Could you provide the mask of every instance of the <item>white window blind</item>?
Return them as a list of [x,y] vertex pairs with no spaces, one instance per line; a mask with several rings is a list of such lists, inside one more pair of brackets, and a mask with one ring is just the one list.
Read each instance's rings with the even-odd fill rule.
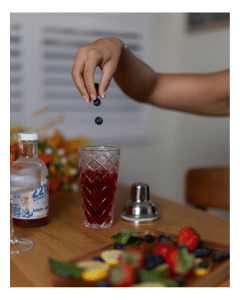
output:
[[[133,52],[144,61],[151,56],[150,40],[151,36],[149,31],[152,25],[149,14],[86,14],[49,14],[42,13],[19,14],[11,14],[11,123],[21,120],[23,127],[25,122],[32,126],[41,125],[60,115],[64,117],[64,121],[56,126],[67,136],[85,135],[97,142],[105,142],[115,140],[138,140],[151,138],[153,133],[152,126],[152,108],[146,105],[140,104],[130,99],[122,93],[113,80],[108,88],[106,96],[101,105],[96,107],[92,104],[84,102],[73,82],[71,75],[71,71],[75,57],[78,48],[100,38],[112,36],[121,38]],[[30,118],[32,111],[46,104],[51,106],[38,120]],[[103,124],[99,126],[94,123],[96,116],[102,116]],[[95,75],[95,83],[100,81],[101,71],[97,68]],[[24,58],[19,54],[25,53]],[[23,78],[26,83],[22,86]]]
[[20,121],[19,118],[23,109],[24,87],[24,46],[23,48],[24,42],[24,31],[23,24],[16,18],[14,23],[13,21],[10,26],[10,72],[11,76],[10,77],[10,88],[11,86],[10,93],[11,101],[10,106],[11,114],[11,118],[16,122]]

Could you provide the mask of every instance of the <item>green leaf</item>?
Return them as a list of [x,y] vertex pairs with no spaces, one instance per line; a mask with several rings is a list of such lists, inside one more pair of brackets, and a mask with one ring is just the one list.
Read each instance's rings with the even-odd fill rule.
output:
[[130,236],[139,237],[141,236],[135,231],[131,229],[127,228],[123,228],[122,230],[122,234],[130,234]]
[[151,271],[151,273],[154,277],[159,278],[161,278],[166,277],[170,275],[170,270],[168,264],[164,263],[164,264],[158,266]]
[[176,269],[177,273],[185,274],[186,273],[193,267],[194,257],[194,255],[189,252],[187,248],[186,250],[185,248],[183,249],[178,249],[179,258],[177,267]]
[[115,240],[116,240],[116,242],[123,245],[138,246],[140,243],[140,235],[136,232],[133,230],[127,228],[123,228],[122,231],[110,237]]
[[142,270],[139,270],[138,275],[139,280],[144,283],[159,283],[166,287],[177,287],[178,285],[174,280],[170,279],[161,278],[156,277],[156,273],[155,273],[152,271],[148,271],[144,269],[140,269]]
[[55,260],[50,258],[48,261],[49,267],[51,270],[59,275],[72,279],[80,279],[83,271],[84,269],[79,267],[72,263],[68,263]]

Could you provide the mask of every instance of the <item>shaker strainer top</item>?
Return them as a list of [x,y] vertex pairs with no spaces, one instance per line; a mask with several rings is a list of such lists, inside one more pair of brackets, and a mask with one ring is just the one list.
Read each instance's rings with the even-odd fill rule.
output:
[[138,182],[134,183],[131,187],[130,200],[127,200],[126,204],[125,205],[121,214],[121,216],[124,220],[131,221],[139,221],[137,222],[151,221],[156,220],[158,217],[158,213],[156,212],[155,205],[150,201],[149,196],[149,187],[147,184]]

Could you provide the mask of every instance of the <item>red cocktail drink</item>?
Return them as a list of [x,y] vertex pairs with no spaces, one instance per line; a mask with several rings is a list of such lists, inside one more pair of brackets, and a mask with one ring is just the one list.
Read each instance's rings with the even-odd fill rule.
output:
[[107,228],[111,226],[113,222],[115,201],[116,189],[118,174],[119,157],[120,151],[118,148],[110,147],[93,147],[87,147],[79,148],[80,168],[80,175],[82,198],[83,203],[84,221],[85,226],[91,228]]

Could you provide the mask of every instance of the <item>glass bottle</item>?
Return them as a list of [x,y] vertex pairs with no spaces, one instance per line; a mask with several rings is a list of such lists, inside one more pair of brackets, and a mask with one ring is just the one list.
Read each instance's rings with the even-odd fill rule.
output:
[[41,164],[42,177],[41,180],[41,186],[34,190],[27,192],[14,195],[12,205],[12,209],[13,225],[21,227],[36,227],[44,225],[49,222],[49,204],[48,181],[48,171],[47,167],[42,160],[38,158],[38,133],[18,133],[19,151],[19,158],[13,163],[15,164],[27,162],[37,162]]

